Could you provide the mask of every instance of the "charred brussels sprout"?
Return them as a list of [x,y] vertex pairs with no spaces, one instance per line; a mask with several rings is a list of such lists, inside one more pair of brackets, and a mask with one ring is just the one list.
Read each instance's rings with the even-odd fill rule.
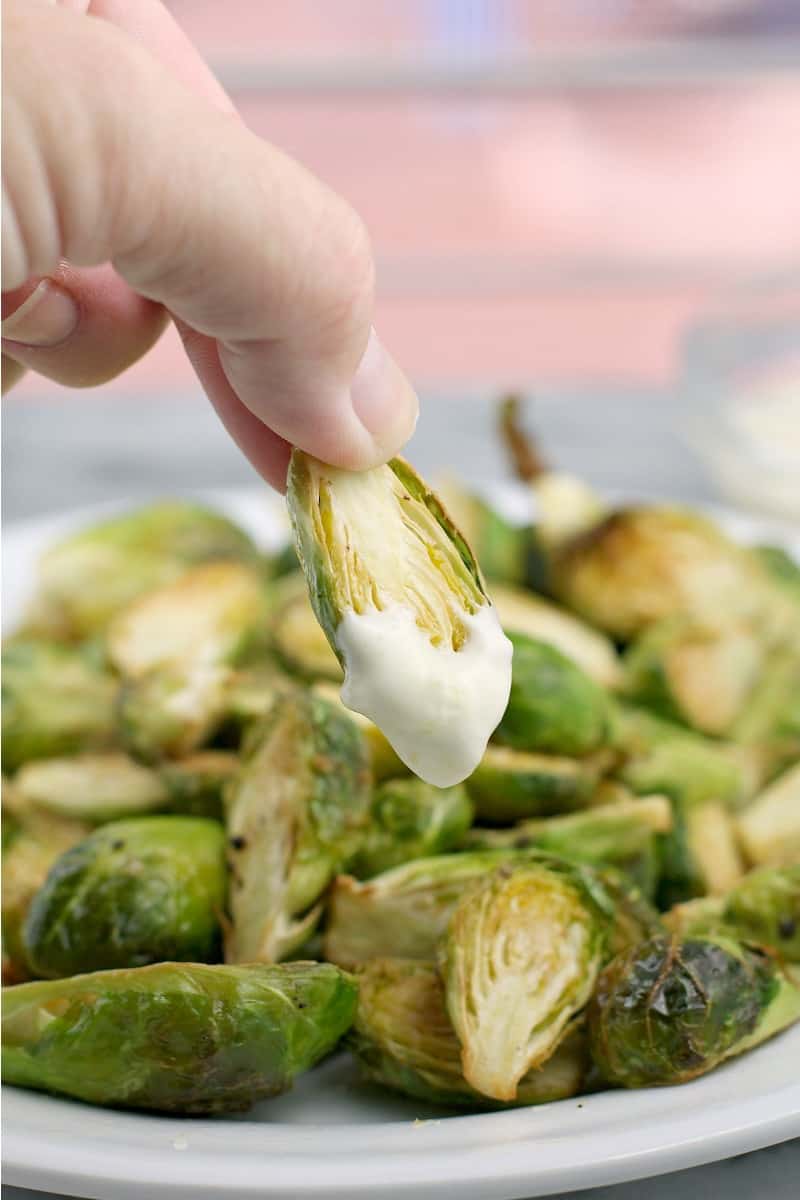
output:
[[466,836],[463,844],[468,848],[490,849],[535,847],[558,856],[596,866],[613,866],[629,874],[645,895],[653,896],[658,874],[656,834],[670,832],[673,821],[672,810],[667,797],[654,796],[630,799],[591,808],[584,812],[536,820],[522,821],[508,829],[498,830],[475,828]]
[[589,1010],[590,1045],[594,1061],[606,1081],[629,1088],[682,1083],[710,1071],[725,1059],[757,1045],[800,1018],[800,990],[790,981],[779,964],[763,952],[724,936],[682,939],[661,935],[619,954],[601,973]]
[[376,721],[402,760],[427,782],[444,787],[463,781],[476,764],[504,709],[508,698],[510,647],[489,601],[472,552],[437,498],[401,458],[368,472],[352,473],[328,467],[294,450],[289,470],[288,499],[297,546],[316,616],[346,672],[341,696],[347,706]]
[[[375,959],[358,972],[359,998],[356,1022],[346,1041],[369,1079],[414,1098],[453,1107],[480,1109],[502,1106],[469,1086],[462,1072],[460,1046],[447,1013],[442,982],[433,964],[401,959]],[[543,1103],[572,1096],[580,1090],[589,1068],[585,1034],[578,1030],[567,1036],[548,1061],[519,1080],[515,1104],[524,1105]]]
[[630,648],[626,656],[626,691],[632,698],[669,718],[682,722],[704,733],[718,736],[726,733],[743,710],[762,669],[765,647],[754,630],[744,625],[716,627],[703,626],[681,618],[674,618],[649,627]]
[[286,1091],[294,1078],[332,1050],[351,1023],[356,1003],[356,983],[329,964],[300,963],[277,966],[250,965],[234,966],[162,963],[136,969],[105,971],[62,980],[24,984],[4,994],[2,1028],[2,1070],[5,1083],[71,1096],[94,1104],[184,1114],[208,1114],[245,1111],[257,1101]]
[[475,806],[478,817],[491,823],[502,824],[529,817],[550,815],[585,807],[590,801],[602,769],[606,764],[599,756],[579,760],[551,755],[521,752],[507,747],[489,744],[480,764],[466,782],[467,791]]
[[123,754],[81,754],[71,758],[56,758],[28,764],[18,772],[15,781],[19,793],[27,803],[44,811],[97,824],[153,811],[167,807],[169,796],[167,789],[156,773],[142,766]]
[[800,862],[800,762],[775,779],[739,816],[736,822],[738,835],[747,859],[754,865],[789,865]]
[[786,962],[800,962],[800,865],[781,868],[766,867],[751,871],[728,892],[722,895],[693,900],[677,906],[664,916],[669,929],[684,937],[718,933],[725,933],[776,951]]
[[580,868],[560,864],[530,863],[504,865],[460,898],[449,924],[440,955],[447,1009],[461,1045],[463,1076],[481,1094],[503,1101],[514,1100],[521,1077],[550,1059],[572,1020],[589,1000],[606,952],[614,906],[594,881],[590,886]]
[[508,634],[520,634],[552,646],[597,683],[605,687],[614,688],[620,683],[621,673],[619,660],[612,641],[573,615],[530,591],[494,584],[492,588],[492,600],[503,628]]
[[455,848],[472,823],[473,809],[463,786],[440,789],[413,777],[388,781],[376,789],[372,799],[370,824],[362,847],[347,868],[359,878],[369,877],[411,860],[444,852]]
[[15,642],[4,648],[2,654],[2,751],[4,770],[11,772],[28,761],[108,746],[114,739],[114,704],[118,685],[89,651],[48,642],[31,640]]
[[192,503],[169,501],[131,512],[86,529],[53,547],[42,558],[39,567],[39,588],[27,624],[57,637],[86,637],[102,631],[112,617],[135,598],[178,577],[190,565],[222,559],[249,561],[255,559],[255,548],[246,534],[226,518]]
[[508,707],[494,735],[495,740],[520,751],[582,756],[608,743],[611,731],[611,709],[605,692],[567,658],[552,646],[520,634],[510,634],[513,647],[512,683]]
[[166,960],[207,962],[219,955],[220,919],[225,900],[224,832],[218,823],[200,818],[160,816],[113,822],[102,827],[59,858],[30,906],[23,931],[28,958],[37,975],[52,978],[99,969],[139,966]]
[[312,694],[297,693],[278,700],[270,713],[250,731],[243,753],[242,767],[231,787],[227,802],[228,857],[230,872],[230,925],[225,936],[227,961],[273,961],[287,956],[309,937],[320,915],[319,899],[333,877],[360,848],[369,822],[370,786],[367,751],[359,729],[344,714]]

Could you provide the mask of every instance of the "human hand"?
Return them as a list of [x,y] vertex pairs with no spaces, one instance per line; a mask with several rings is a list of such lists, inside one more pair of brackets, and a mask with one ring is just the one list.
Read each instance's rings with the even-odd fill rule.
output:
[[418,404],[412,387],[372,331],[373,261],[365,227],[349,206],[292,159],[251,133],[238,119],[231,103],[158,0],[5,0],[3,26],[3,352],[12,376],[19,364],[73,387],[99,383],[118,374],[148,350],[172,315],[200,381],[231,435],[263,476],[282,490],[291,444],[336,465],[357,469],[376,465],[397,451],[414,428]]

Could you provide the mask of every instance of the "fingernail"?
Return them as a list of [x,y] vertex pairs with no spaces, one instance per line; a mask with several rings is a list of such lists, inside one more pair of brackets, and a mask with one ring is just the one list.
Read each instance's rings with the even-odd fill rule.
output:
[[412,387],[398,366],[385,351],[373,327],[370,334],[366,349],[351,384],[350,393],[353,410],[361,423],[378,444],[402,444],[413,432],[418,413],[418,402]]
[[79,320],[79,309],[71,294],[51,280],[43,279],[16,311],[4,319],[0,328],[4,339],[10,339],[22,345],[44,348],[55,347],[63,342],[74,332]]

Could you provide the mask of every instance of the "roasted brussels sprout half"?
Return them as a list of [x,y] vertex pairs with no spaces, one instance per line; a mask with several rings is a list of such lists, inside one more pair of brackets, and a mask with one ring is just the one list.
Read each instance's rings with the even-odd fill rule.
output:
[[614,688],[621,682],[620,662],[612,641],[573,615],[530,591],[492,583],[492,600],[503,628],[508,634],[520,634],[552,646],[597,683],[605,687]]
[[468,1083],[481,1094],[503,1101],[515,1100],[519,1082],[525,1074],[549,1060],[575,1016],[589,1000],[605,955],[613,907],[595,880],[589,885],[582,868],[545,862],[503,865],[461,897],[455,909],[439,954],[448,1012],[460,1043],[463,1074]]
[[761,950],[722,936],[684,939],[662,935],[632,947],[611,961],[601,974],[589,1008],[590,1047],[595,1064],[606,1081],[629,1088],[683,1083],[709,1071],[721,1062],[765,1040],[800,1018],[800,988],[793,984],[778,962]]
[[115,730],[114,705],[118,684],[100,664],[92,651],[43,641],[25,641],[19,640],[2,649],[2,753],[4,770],[10,772],[29,761],[104,747],[113,743]]
[[479,496],[462,488],[454,478],[450,477],[437,484],[437,494],[474,553],[486,577],[494,584],[498,582],[520,585],[527,583],[530,575],[531,528],[510,522]]
[[[358,972],[359,998],[356,1021],[345,1043],[354,1053],[368,1079],[412,1097],[437,1104],[477,1110],[503,1106],[472,1088],[462,1074],[460,1046],[446,1009],[442,982],[433,964],[401,959],[374,959]],[[589,1069],[585,1033],[578,1028],[566,1038],[542,1066],[521,1077],[514,1103],[521,1105],[544,1103],[575,1095],[581,1088]]]
[[160,961],[214,961],[220,950],[220,920],[225,901],[224,832],[217,822],[193,817],[155,816],[108,823],[61,856],[54,864],[28,910],[23,935],[27,956],[37,976],[52,978],[101,969],[141,966]]
[[775,951],[786,962],[800,962],[800,864],[781,868],[764,867],[749,872],[729,891],[722,895],[701,898],[676,906],[664,918],[669,928],[683,937],[693,937],[717,933],[724,933]]
[[220,821],[224,819],[223,797],[225,788],[238,770],[239,760],[237,754],[221,751],[203,751],[176,762],[164,764],[158,774],[167,792],[169,811],[188,816],[206,817]]
[[658,856],[656,846],[656,834],[670,832],[673,821],[672,810],[667,797],[654,796],[623,800],[591,808],[583,812],[547,818],[522,821],[507,829],[474,828],[464,837],[463,846],[472,849],[519,849],[535,847],[558,856],[595,866],[614,866],[628,874],[646,896],[654,896],[658,875]]
[[786,619],[785,604],[754,554],[730,541],[713,523],[695,512],[678,508],[652,506],[617,509],[586,531],[558,546],[552,562],[552,582],[558,597],[587,620],[617,638],[629,639],[663,618],[685,615],[713,626],[723,613],[727,621],[756,620],[771,631],[782,628]]
[[730,730],[730,736],[746,746],[754,748],[763,761],[763,783],[767,781],[800,760],[800,635],[793,644],[777,647],[767,660],[762,673],[738,718]]
[[293,1078],[330,1052],[352,1022],[357,996],[355,982],[330,964],[296,963],[279,966],[160,963],[135,969],[104,971],[63,980],[28,983],[4,993],[2,1025],[2,1074],[5,1083],[71,1096],[93,1104],[183,1114],[209,1114],[246,1111],[257,1101],[287,1090]]
[[209,743],[223,724],[229,711],[229,692],[230,672],[224,666],[198,664],[186,666],[180,665],[157,668],[138,678],[126,680],[121,686],[117,706],[117,725],[120,740],[131,754],[144,763],[157,764],[167,758],[182,758],[194,753]]
[[446,852],[455,848],[471,825],[473,816],[472,805],[463,786],[441,789],[412,777],[389,780],[375,789],[372,800],[370,822],[363,845],[347,867],[357,878],[367,878],[411,860]]
[[84,823],[37,812],[25,812],[16,817],[17,827],[13,837],[4,849],[2,857],[2,926],[3,982],[16,983],[30,977],[31,969],[23,938],[23,928],[30,904],[44,882],[51,868],[63,853],[90,834],[90,827]]
[[39,563],[39,587],[26,625],[58,637],[82,638],[102,631],[111,617],[137,597],[172,580],[193,564],[223,559],[250,561],[255,558],[255,549],[247,535],[227,518],[194,504],[181,501],[167,501],[134,511],[80,531],[47,551]]
[[800,862],[800,762],[775,779],[736,819],[737,832],[746,857],[754,865],[790,865]]
[[587,757],[579,760],[551,755],[528,753],[489,744],[482,760],[465,785],[479,818],[493,824],[509,823],[529,817],[544,816],[582,808],[589,804],[602,770],[608,763],[600,756]]
[[307,680],[326,680],[333,683],[341,683],[343,676],[342,667],[318,621],[310,602],[304,575],[301,571],[296,571],[280,581],[273,591],[273,609],[270,622],[273,645],[278,658],[289,672]]
[[403,761],[424,780],[442,788],[462,781],[475,767],[508,702],[511,650],[484,590],[478,566],[468,546],[434,495],[403,459],[366,472],[355,473],[329,468],[295,449],[289,468],[288,500],[297,545],[315,614],[345,670],[343,703],[375,721]]
[[407,769],[398,756],[384,735],[372,721],[360,714],[346,708],[341,701],[339,687],[331,683],[319,682],[313,685],[314,693],[339,709],[353,721],[361,731],[368,749],[373,780],[378,783],[388,779],[394,779],[407,774]]
[[510,634],[514,650],[510,698],[504,715],[494,734],[494,740],[520,751],[582,756],[603,747],[610,739],[612,714],[606,693],[567,658],[552,646],[520,634]]
[[243,750],[241,770],[231,786],[227,801],[228,858],[230,873],[230,922],[225,934],[227,961],[274,961],[289,955],[311,935],[320,915],[320,898],[333,877],[361,847],[370,819],[370,783],[367,751],[360,731],[348,717],[318,697],[301,692],[278,699],[271,712],[252,728]]
[[667,717],[711,735],[724,735],[743,710],[763,668],[765,646],[754,629],[744,625],[704,626],[683,618],[672,618],[649,627],[631,646],[626,654],[626,691],[630,697]]
[[15,778],[16,789],[26,803],[47,812],[98,824],[166,808],[169,800],[168,790],[157,774],[121,753],[79,755],[69,758],[55,758],[31,763],[23,767]]

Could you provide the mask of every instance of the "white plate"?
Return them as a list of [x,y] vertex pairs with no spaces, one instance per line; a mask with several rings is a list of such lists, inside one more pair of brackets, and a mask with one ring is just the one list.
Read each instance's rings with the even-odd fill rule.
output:
[[[12,1088],[4,1088],[4,1183],[104,1200],[204,1197],[237,1200],[259,1196],[280,1200],[421,1197],[425,1200],[455,1196],[460,1200],[509,1200],[633,1179],[695,1166],[800,1136],[800,1027],[793,1028],[762,1047],[695,1082],[676,1088],[604,1093],[523,1110],[455,1117],[360,1083],[353,1063],[345,1056],[334,1057],[298,1081],[291,1094],[262,1104],[245,1116],[229,1119],[176,1119],[103,1110]],[[29,590],[36,556],[51,539],[100,515],[94,510],[7,528],[4,538],[4,612],[7,628],[16,620]],[[285,527],[279,508],[262,494],[227,492],[201,496],[236,517],[266,545],[277,544]],[[800,537],[777,525],[726,514],[725,522],[739,537],[781,541],[800,558]],[[502,493],[505,508],[519,503],[519,492]]]

